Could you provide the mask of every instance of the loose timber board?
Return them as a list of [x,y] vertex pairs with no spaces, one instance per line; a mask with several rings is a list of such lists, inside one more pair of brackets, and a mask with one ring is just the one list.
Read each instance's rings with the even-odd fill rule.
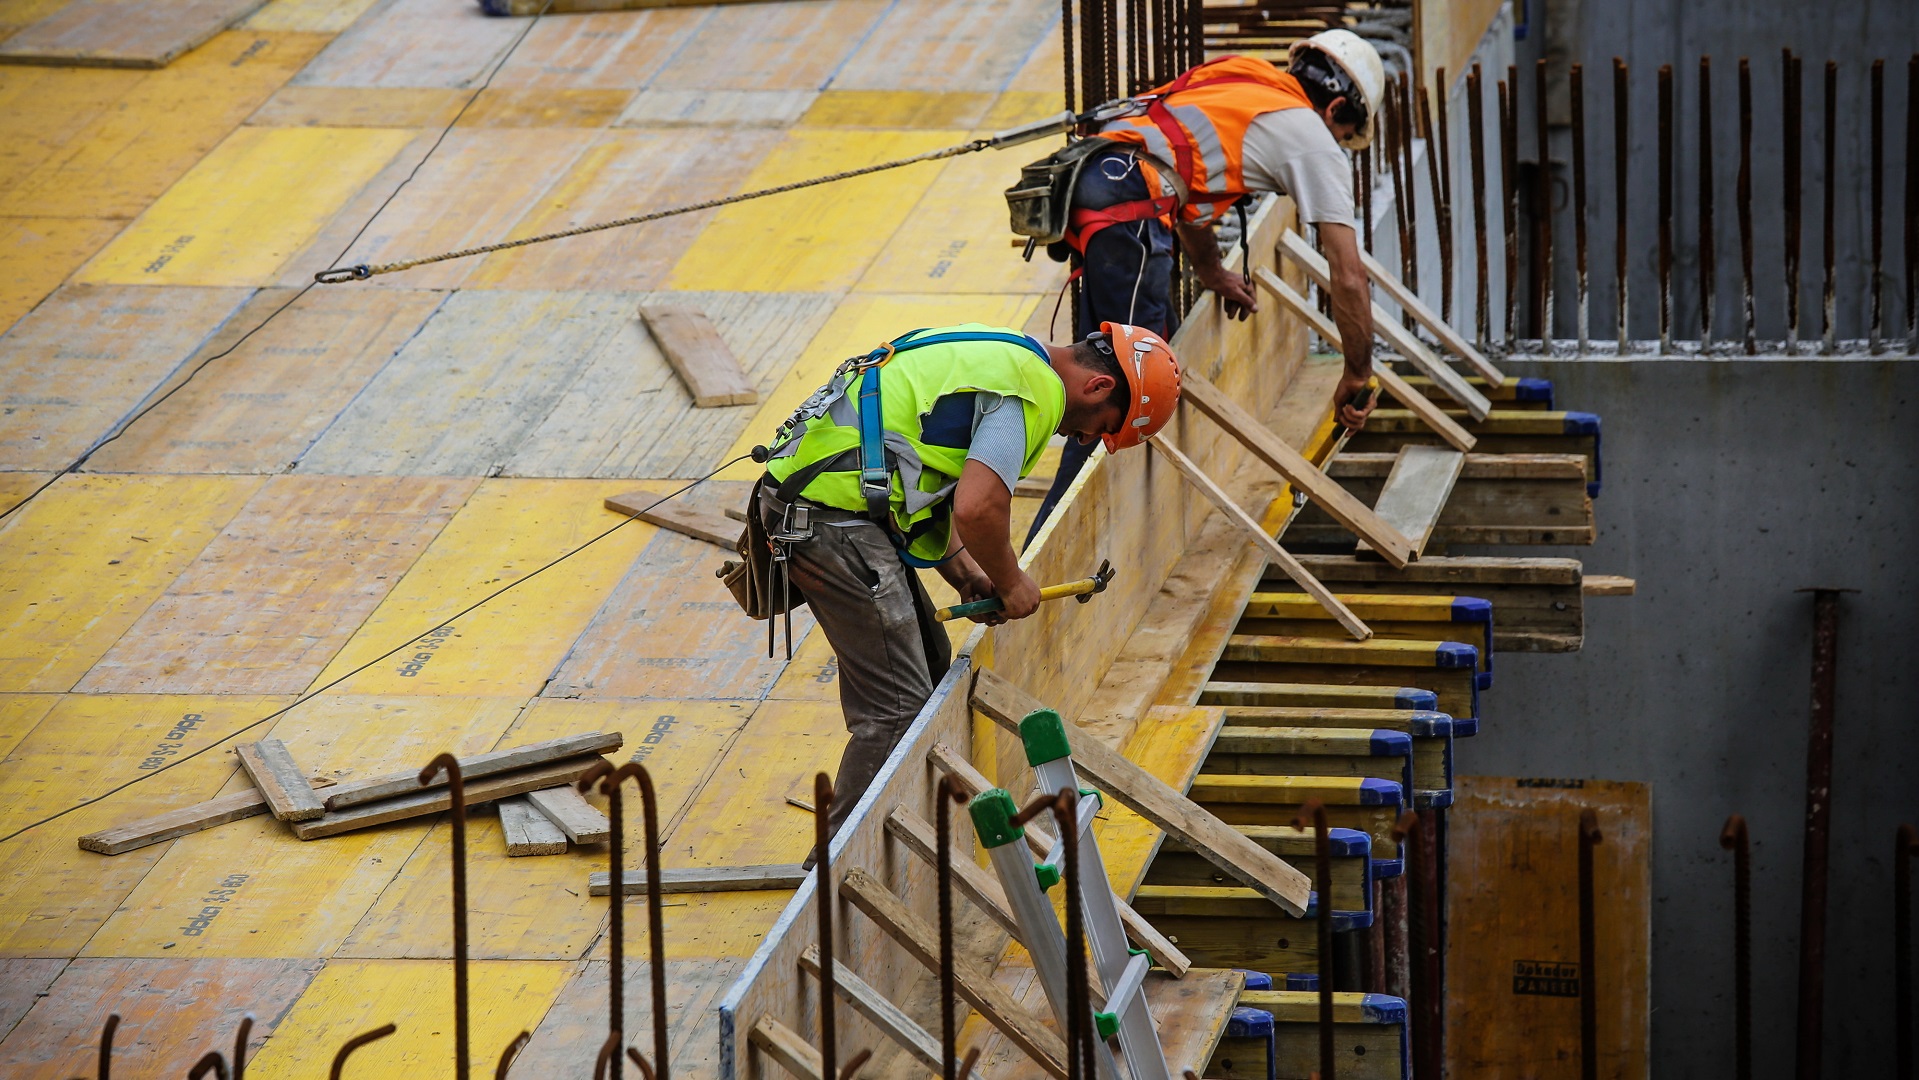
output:
[[640,305],[639,312],[657,344],[692,397],[696,408],[757,404],[758,390],[749,383],[737,360],[730,351],[705,313],[692,306],[654,303]]
[[144,0],[77,0],[0,42],[0,63],[145,68],[159,68],[262,7],[267,0],[175,0],[162,4]]

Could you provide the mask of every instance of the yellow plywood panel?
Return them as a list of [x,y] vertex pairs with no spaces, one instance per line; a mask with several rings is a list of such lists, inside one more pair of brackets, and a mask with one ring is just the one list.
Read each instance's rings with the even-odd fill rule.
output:
[[8,519],[0,533],[0,689],[11,691],[64,691],[70,689],[199,554],[265,481],[259,477],[81,476],[67,476]]
[[0,407],[5,409],[5,423],[0,425],[0,469],[59,470],[67,468],[169,377],[247,298],[248,290],[236,288],[160,288],[70,285],[56,291],[0,338]]
[[1036,303],[1031,297],[986,294],[910,295],[854,294],[837,308],[776,389],[764,397],[760,410],[733,447],[714,464],[747,452],[755,445],[764,441],[807,396],[820,387],[845,358],[863,353],[914,329],[971,322],[1020,327]]
[[1053,6],[1016,0],[898,0],[832,79],[835,89],[880,89],[996,92],[1004,88],[1041,37],[1060,20]]
[[296,79],[300,85],[467,88],[476,86],[524,30],[525,20],[488,17],[477,4],[448,3],[443,0],[386,0],[339,35]]
[[1015,180],[1020,159],[990,152],[960,157],[944,163],[937,178],[861,278],[858,289],[863,292],[1045,293],[1057,287],[1064,274],[1063,268],[1038,250],[1031,261],[1022,261],[1020,248],[1011,247],[1003,190]]
[[[91,695],[61,695],[0,766],[0,836],[100,795],[109,788],[143,776],[133,787],[8,841],[0,868],[0,956],[73,956],[168,849],[164,843],[110,857],[80,850],[75,840],[81,835],[212,798],[235,771],[231,757],[217,748],[171,768],[164,764],[199,749],[284,705],[290,699],[241,696],[202,697]],[[9,698],[6,720],[29,720],[33,708]]]
[[102,112],[0,197],[0,216],[134,217],[215,146],[327,43],[326,35],[284,32],[228,31],[162,69],[145,75],[112,109]]
[[[438,818],[422,818],[305,842],[270,815],[262,815],[178,839],[87,945],[86,956],[325,957],[331,955],[392,882]],[[491,749],[515,718],[520,702],[500,699],[398,697],[378,699],[326,696],[304,704],[274,723],[269,734],[282,741],[307,775],[371,776],[422,767],[438,753],[474,754]],[[223,793],[247,790],[251,782],[236,774]],[[218,910],[204,926],[189,923],[210,906]],[[443,895],[448,879],[442,871],[434,880]],[[438,932],[448,921],[442,917],[431,925]],[[259,728],[242,739],[268,734]]]
[[125,224],[120,220],[80,218],[0,218],[0,334],[55,290],[76,269],[111,239]]
[[631,490],[632,481],[492,479],[483,483],[315,682],[322,685],[420,633],[423,638],[338,687],[340,693],[506,695],[523,698],[537,693],[654,531],[653,526],[637,522],[456,622],[440,621],[618,524],[621,519],[603,508],[604,498]]
[[698,30],[653,81],[654,88],[708,90],[816,90],[825,85],[890,4],[889,0],[829,0],[819,3],[726,5],[710,10]]
[[198,350],[192,365],[226,351],[224,358],[208,361],[195,377],[88,461],[91,470],[157,473],[281,473],[295,462],[446,298],[444,293],[415,290],[315,289],[288,306],[294,290],[271,288],[258,291],[235,317]]
[[242,23],[242,28],[252,30],[295,31],[321,33],[338,33],[347,29],[366,11],[373,6],[375,0],[272,0]]
[[[989,131],[999,131],[1056,115],[1063,110],[1061,90],[1055,89],[1048,91],[1010,90],[998,96],[981,127]],[[1058,58],[1054,56],[1054,73],[1057,80]],[[1036,155],[1024,160],[1038,160]]]
[[840,691],[840,673],[837,659],[824,633],[811,634],[796,648],[793,660],[788,663],[768,695],[769,700],[801,700],[838,703]]
[[[829,291],[850,287],[910,211],[937,174],[937,167],[923,164],[731,206],[720,211],[675,267],[669,287],[684,290],[725,289],[740,291]],[[749,191],[927,152],[962,141],[963,131],[872,132],[829,129],[793,130],[741,186]]]
[[[357,1050],[347,1065],[346,1076],[422,1076],[447,1071],[455,1056],[452,964],[438,961],[340,960],[329,963],[278,1025],[274,1037],[246,1069],[254,1080],[308,1080],[350,1038],[388,1023],[396,1024],[397,1033]],[[575,966],[567,962],[476,962],[469,967],[470,1052],[476,1063],[492,1063],[519,1032],[535,1029]]]
[[[607,870],[608,845],[572,846],[565,856],[504,859],[497,815],[483,812],[468,820],[469,955],[489,959],[582,959],[600,935],[607,916],[607,900],[586,895],[588,874]],[[595,730],[619,730],[628,741],[612,760],[623,761],[638,755],[648,769],[656,788],[663,833],[678,820],[698,787],[712,777],[723,753],[753,712],[748,703],[544,701],[500,744],[500,748]],[[450,943],[441,928],[450,921],[450,826],[437,824],[338,953],[358,957],[449,957]],[[626,869],[643,867],[644,832],[638,783],[629,782],[622,792]],[[606,799],[596,793],[590,799],[604,808]],[[629,928],[643,936],[643,923]]]
[[[595,138],[595,131],[573,129],[535,130],[455,128],[410,184],[404,187],[339,264],[391,262],[486,244],[509,238],[513,226]],[[375,278],[378,284],[418,288],[456,288],[478,267],[479,259],[464,258]]]
[[35,473],[0,473],[0,510],[8,510],[27,499],[47,481],[52,478],[49,474]]
[[33,24],[65,7],[72,0],[0,0],[0,38]]
[[[1154,707],[1122,749],[1126,758],[1175,790],[1185,791],[1199,770],[1219,726],[1223,723],[1223,710],[1216,708]],[[1157,848],[1161,834],[1156,827],[1126,807],[1110,803],[1102,807],[1098,838],[1112,886],[1122,895],[1131,895]]]
[[[654,208],[734,194],[748,174],[781,139],[778,133],[762,130],[710,131],[691,138],[684,131],[615,130],[603,134],[513,227],[510,238],[518,238],[631,216]],[[511,250],[486,257],[466,284],[473,287],[648,290],[660,287],[682,255],[717,212],[709,211]]]
[[926,127],[949,129],[979,126],[996,96],[986,92],[945,93],[929,91],[875,90],[836,90],[822,92],[805,113],[801,124],[820,127],[903,128]]
[[396,88],[309,86],[284,86],[247,119],[249,125],[292,127],[307,126],[402,128],[442,128],[451,123],[472,95],[472,91],[443,88]]
[[633,11],[569,13],[564,18],[542,19],[531,30],[494,77],[491,86],[543,90],[596,89],[637,89],[650,83],[659,70],[713,13],[706,7],[676,6]]
[[460,120],[462,127],[600,128],[608,126],[620,117],[637,91],[619,88],[579,88],[557,89],[512,87],[491,87],[481,92]]
[[374,128],[268,127],[243,126],[203,159],[85,268],[76,280],[115,284],[262,285],[270,283],[283,262],[303,246],[342,205],[379,172],[414,137],[410,131]]
[[306,688],[472,491],[477,481],[466,479],[285,476],[272,478],[78,686],[85,692],[300,692]]
[[0,693],[0,762],[4,762],[20,742],[28,737],[38,723],[60,700],[58,696],[47,694],[26,694]]
[[[32,170],[60,151],[148,77],[147,73],[131,70],[58,68],[37,66],[7,65],[0,67],[0,192],[12,191],[28,177]],[[13,1],[0,11],[18,7]]]

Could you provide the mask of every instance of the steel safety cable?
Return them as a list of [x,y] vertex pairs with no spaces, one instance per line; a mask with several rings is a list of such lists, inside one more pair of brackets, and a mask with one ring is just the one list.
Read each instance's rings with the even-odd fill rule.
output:
[[708,473],[668,493],[581,544],[448,616],[441,619],[386,651],[321,686],[304,692],[292,702],[233,731],[190,753],[178,757],[160,769],[141,773],[99,794],[23,826],[0,838],[3,844],[31,830],[107,798],[135,784],[173,769],[256,727],[274,720],[414,644],[439,627],[451,625],[495,599],[599,543],[655,508],[711,479],[731,466],[754,456],[750,453],[729,460]]

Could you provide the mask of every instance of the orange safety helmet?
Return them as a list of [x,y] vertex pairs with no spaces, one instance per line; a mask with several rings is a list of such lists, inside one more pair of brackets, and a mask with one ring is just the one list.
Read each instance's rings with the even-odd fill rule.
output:
[[1114,322],[1101,323],[1101,330],[1122,372],[1132,398],[1120,432],[1101,436],[1108,454],[1136,446],[1159,431],[1174,416],[1180,396],[1180,367],[1174,352],[1162,338],[1145,328]]

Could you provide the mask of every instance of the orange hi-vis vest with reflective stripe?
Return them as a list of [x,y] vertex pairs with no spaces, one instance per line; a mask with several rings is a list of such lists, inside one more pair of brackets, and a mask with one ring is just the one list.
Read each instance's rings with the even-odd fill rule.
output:
[[[1160,161],[1172,163],[1187,191],[1181,219],[1197,225],[1212,224],[1231,203],[1249,193],[1242,174],[1242,152],[1247,129],[1258,116],[1278,110],[1313,107],[1297,79],[1261,58],[1228,56],[1195,66],[1170,83],[1141,95],[1147,102],[1147,114],[1110,121],[1097,136],[1138,145]],[[1139,160],[1150,192],[1161,191],[1158,173],[1145,158]],[[1168,205],[1157,216],[1171,213],[1171,199],[1155,199]]]

